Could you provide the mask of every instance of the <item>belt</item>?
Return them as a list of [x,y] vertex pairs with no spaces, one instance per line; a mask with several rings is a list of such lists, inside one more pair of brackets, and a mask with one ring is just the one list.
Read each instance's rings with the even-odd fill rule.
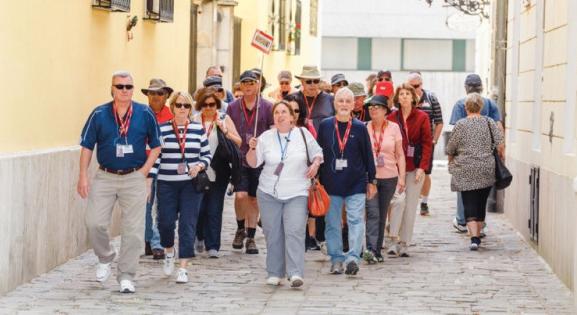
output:
[[119,175],[126,175],[134,172],[138,170],[137,168],[133,168],[118,170],[114,169],[106,168],[102,166],[99,166],[99,169],[104,171],[108,173]]

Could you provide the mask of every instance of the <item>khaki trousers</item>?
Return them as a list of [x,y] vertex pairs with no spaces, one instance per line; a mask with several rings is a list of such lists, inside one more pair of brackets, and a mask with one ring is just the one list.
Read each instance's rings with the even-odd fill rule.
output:
[[116,253],[110,244],[109,230],[114,206],[117,200],[121,210],[121,244],[118,262],[118,268],[117,280],[132,280],[135,276],[140,256],[143,250],[144,237],[146,196],[146,178],[138,171],[125,175],[117,175],[98,170],[92,181],[88,197],[88,207],[86,215],[86,222],[89,240],[100,263],[112,263]]
[[390,231],[390,236],[398,238],[400,242],[405,242],[407,246],[411,243],[413,234],[414,225],[416,217],[416,213],[420,195],[420,191],[424,182],[422,179],[419,183],[415,183],[416,171],[406,172],[406,183],[405,196],[404,200],[393,200],[391,204]]

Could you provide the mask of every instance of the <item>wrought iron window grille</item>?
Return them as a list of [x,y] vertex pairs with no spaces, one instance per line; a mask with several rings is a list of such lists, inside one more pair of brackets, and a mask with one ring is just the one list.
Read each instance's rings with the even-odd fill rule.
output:
[[174,0],[146,0],[146,5],[144,17],[143,19],[158,22],[173,22],[174,12]]
[[115,12],[130,12],[130,7],[131,1],[129,0],[92,0],[92,7],[96,9],[100,9]]

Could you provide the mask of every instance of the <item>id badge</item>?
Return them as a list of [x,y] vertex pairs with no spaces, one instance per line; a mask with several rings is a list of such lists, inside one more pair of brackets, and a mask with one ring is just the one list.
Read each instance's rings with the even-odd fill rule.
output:
[[385,157],[384,153],[379,153],[376,160],[377,164],[377,167],[384,167],[385,165]]
[[284,166],[284,163],[282,162],[280,162],[277,166],[274,172],[274,175],[279,176],[281,173]]
[[177,173],[178,175],[182,175],[186,173],[186,164],[184,163],[179,163],[177,166]]
[[336,170],[342,170],[347,167],[347,160],[345,159],[336,159],[335,162],[335,166]]
[[124,157],[124,146],[119,144],[117,144],[116,147],[116,157]]
[[415,151],[415,147],[410,145],[409,144],[407,151],[407,156],[410,157],[414,157]]
[[134,153],[133,146],[128,144],[124,144],[126,145],[123,145],[123,153],[125,154],[129,154]]

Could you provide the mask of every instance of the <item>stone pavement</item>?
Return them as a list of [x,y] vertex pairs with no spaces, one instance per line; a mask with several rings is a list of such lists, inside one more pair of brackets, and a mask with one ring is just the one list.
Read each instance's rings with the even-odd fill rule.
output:
[[286,282],[278,288],[264,285],[265,273],[264,239],[259,229],[257,241],[262,254],[250,256],[232,250],[230,246],[235,227],[231,198],[227,199],[223,232],[223,251],[220,259],[208,259],[203,252],[191,261],[188,284],[176,284],[173,278],[167,278],[162,274],[161,263],[147,258],[142,259],[136,294],[120,294],[113,275],[103,286],[94,281],[95,256],[90,251],[41,276],[0,298],[0,314],[87,314],[121,313],[126,314],[220,313],[249,314],[361,314],[369,313],[392,314],[576,314],[571,293],[551,272],[547,266],[510,226],[503,215],[489,214],[490,233],[483,241],[483,248],[477,252],[468,251],[468,237],[454,232],[451,222],[455,207],[455,194],[448,191],[449,176],[445,170],[436,169],[433,178],[433,191],[430,200],[432,216],[417,218],[414,237],[416,246],[410,248],[411,258],[386,258],[383,264],[362,266],[358,276],[353,278],[327,274],[331,263],[319,252],[307,252],[305,284],[302,290],[291,290]]

